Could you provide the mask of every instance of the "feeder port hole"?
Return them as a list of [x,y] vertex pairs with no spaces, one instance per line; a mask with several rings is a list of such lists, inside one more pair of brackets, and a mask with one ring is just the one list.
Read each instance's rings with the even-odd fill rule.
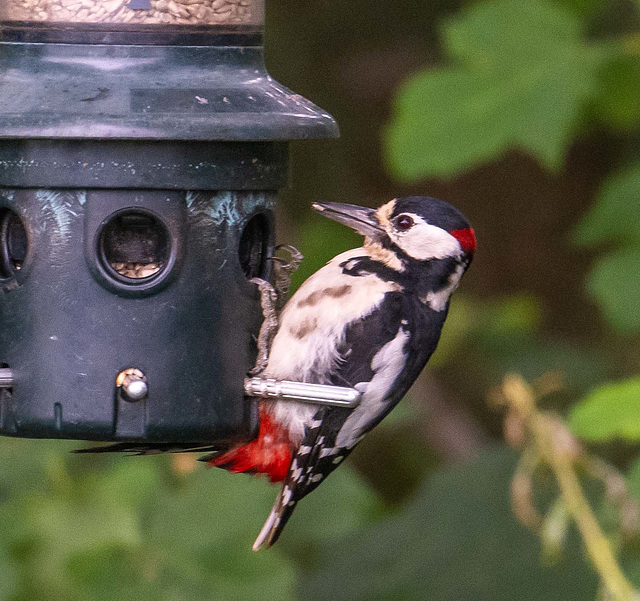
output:
[[124,210],[111,217],[102,228],[99,237],[99,256],[104,268],[111,276],[120,281],[148,280],[157,277],[168,264],[171,246],[170,237],[167,229],[160,219],[149,213],[138,210]]
[[15,275],[22,267],[27,255],[28,245],[28,239],[27,232],[21,220],[17,214],[9,209],[0,209],[0,279],[7,279]]

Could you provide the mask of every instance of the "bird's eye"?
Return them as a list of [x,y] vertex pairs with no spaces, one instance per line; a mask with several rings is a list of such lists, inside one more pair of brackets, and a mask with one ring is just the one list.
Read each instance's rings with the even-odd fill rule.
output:
[[397,229],[401,231],[405,231],[411,228],[414,224],[414,220],[408,215],[400,215],[396,221],[396,225]]

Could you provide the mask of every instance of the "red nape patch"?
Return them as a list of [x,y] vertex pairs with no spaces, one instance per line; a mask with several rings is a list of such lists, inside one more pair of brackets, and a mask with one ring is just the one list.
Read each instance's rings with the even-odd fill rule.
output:
[[287,431],[280,427],[267,412],[261,408],[260,415],[260,428],[258,438],[250,443],[235,448],[211,460],[208,465],[225,469],[231,473],[248,473],[256,475],[265,474],[272,483],[283,481],[286,477],[292,458],[292,447]]
[[449,233],[456,238],[459,242],[463,251],[467,253],[472,253],[476,250],[477,244],[475,233],[473,228],[466,228],[450,231]]

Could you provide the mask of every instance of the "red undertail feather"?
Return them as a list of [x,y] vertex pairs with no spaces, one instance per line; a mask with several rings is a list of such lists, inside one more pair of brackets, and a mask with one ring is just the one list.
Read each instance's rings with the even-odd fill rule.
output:
[[287,431],[277,424],[267,412],[261,409],[260,414],[260,428],[258,438],[250,443],[235,448],[211,459],[207,465],[223,468],[232,473],[248,473],[257,475],[266,474],[272,483],[283,481],[286,477],[292,458],[292,445],[289,439]]

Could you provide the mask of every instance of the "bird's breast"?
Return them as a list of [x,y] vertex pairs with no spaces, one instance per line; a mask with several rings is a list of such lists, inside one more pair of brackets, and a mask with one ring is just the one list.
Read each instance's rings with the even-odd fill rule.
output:
[[383,301],[387,293],[401,289],[397,283],[383,280],[373,274],[354,276],[345,274],[340,264],[362,253],[362,249],[355,249],[337,257],[307,280],[288,302],[281,316],[281,323],[273,342],[266,373],[271,377],[321,383],[329,383],[331,373],[340,358],[339,347],[350,324],[371,314]]
[[[342,360],[340,349],[350,324],[366,317],[379,307],[388,293],[400,290],[400,285],[391,281],[386,281],[371,273],[348,275],[341,265],[363,254],[363,249],[354,249],[338,256],[308,279],[290,299],[282,314],[279,328],[272,345],[268,364],[265,373],[266,377],[316,383],[330,383],[332,375]],[[278,420],[285,420],[298,430],[301,418],[309,422],[315,412],[315,408],[297,403],[286,402],[274,405],[272,409]]]

